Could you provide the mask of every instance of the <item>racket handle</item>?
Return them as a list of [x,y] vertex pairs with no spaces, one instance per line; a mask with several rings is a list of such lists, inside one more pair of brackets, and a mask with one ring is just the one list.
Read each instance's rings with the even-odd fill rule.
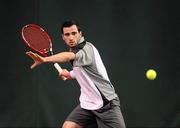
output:
[[[54,66],[58,71],[61,75],[62,72],[62,69],[58,63],[55,63]],[[63,80],[64,80],[68,79],[64,77]]]
[[62,72],[62,69],[58,63],[55,63],[54,66],[58,71],[61,75]]

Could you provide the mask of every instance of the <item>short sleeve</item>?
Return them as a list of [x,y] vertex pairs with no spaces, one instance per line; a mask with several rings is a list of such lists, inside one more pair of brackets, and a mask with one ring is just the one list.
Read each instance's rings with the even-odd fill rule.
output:
[[85,45],[83,49],[80,50],[75,54],[75,58],[73,62],[73,66],[86,66],[91,65],[94,57],[93,58],[94,55],[92,46],[91,46],[87,44],[88,45]]
[[76,78],[73,70],[70,71],[70,75],[74,80]]

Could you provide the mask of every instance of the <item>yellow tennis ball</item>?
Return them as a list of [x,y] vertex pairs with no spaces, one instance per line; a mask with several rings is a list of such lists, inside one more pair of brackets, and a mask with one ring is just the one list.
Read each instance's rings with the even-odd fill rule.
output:
[[146,75],[147,79],[152,80],[154,80],[157,76],[157,74],[155,70],[151,69],[149,69],[148,71],[147,69]]

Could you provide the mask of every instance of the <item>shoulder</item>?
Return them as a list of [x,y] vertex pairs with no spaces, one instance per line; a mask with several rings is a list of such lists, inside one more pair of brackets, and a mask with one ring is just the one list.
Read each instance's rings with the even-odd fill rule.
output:
[[96,47],[90,42],[86,42],[86,44],[83,49],[88,49],[86,50],[90,49],[88,50],[94,50],[92,49]]

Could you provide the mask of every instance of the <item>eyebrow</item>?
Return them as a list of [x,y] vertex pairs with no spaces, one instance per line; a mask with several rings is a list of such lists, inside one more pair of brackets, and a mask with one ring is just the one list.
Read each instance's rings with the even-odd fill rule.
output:
[[69,36],[70,34],[75,35],[79,32],[72,32],[70,33],[64,33],[64,35]]

